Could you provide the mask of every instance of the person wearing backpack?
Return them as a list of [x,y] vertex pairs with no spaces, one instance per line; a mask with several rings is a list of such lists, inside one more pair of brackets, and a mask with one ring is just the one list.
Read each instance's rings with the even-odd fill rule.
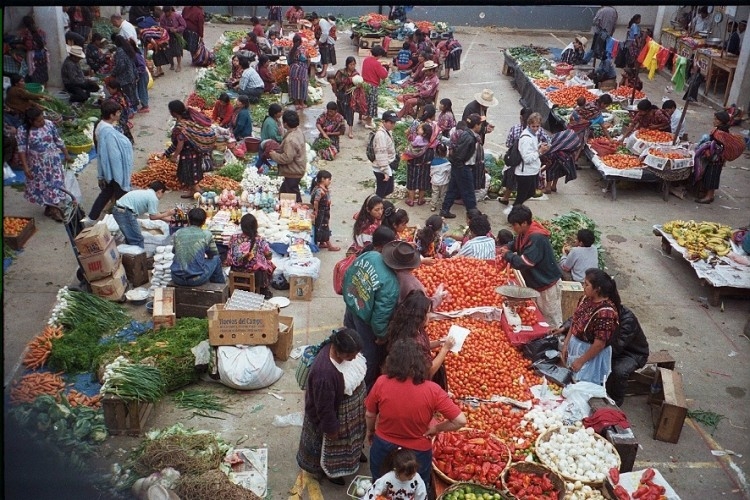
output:
[[[515,167],[515,174],[517,182],[517,193],[513,207],[520,206],[534,195],[536,190],[538,176],[541,170],[541,161],[540,157],[550,149],[549,142],[544,142],[540,143],[538,136],[542,121],[540,113],[532,113],[528,119],[526,128],[522,133],[518,142],[518,148],[523,161]],[[510,206],[503,211],[506,215],[510,213]]]
[[376,180],[376,195],[383,199],[394,191],[394,184],[393,175],[400,159],[396,153],[395,144],[391,133],[399,119],[397,115],[394,111],[388,110],[383,113],[381,124],[377,131],[368,138],[367,156],[373,165],[372,169]]
[[[192,199],[195,193],[201,192],[199,184],[203,177],[204,163],[211,161],[211,152],[214,146],[216,137],[210,126],[210,119],[198,112],[193,113],[179,100],[174,100],[167,103],[170,114],[176,121],[171,133],[171,145],[164,151],[164,156],[177,164],[177,177],[181,184],[187,187],[189,191],[180,196],[185,199]],[[201,117],[205,118],[208,123],[200,123]]]
[[505,205],[509,204],[510,195],[516,188],[515,168],[519,163],[523,159],[519,158],[518,141],[522,133],[527,128],[527,120],[533,111],[529,108],[523,107],[520,112],[520,123],[513,126],[508,133],[506,140],[506,146],[508,149],[504,157],[504,165],[502,173],[502,179],[503,191],[498,198],[499,202]]
[[451,164],[451,177],[446,195],[441,208],[440,215],[445,218],[453,218],[457,216],[449,211],[460,192],[466,211],[476,208],[477,204],[474,189],[474,181],[473,166],[477,158],[477,148],[481,148],[481,138],[479,134],[483,122],[479,114],[470,114],[466,120],[466,129],[459,131],[457,125],[456,137],[449,156],[449,160]]
[[719,111],[714,114],[713,125],[714,129],[709,136],[705,136],[698,145],[695,152],[696,163],[695,170],[695,183],[702,181],[705,196],[694,199],[697,204],[711,204],[714,200],[715,192],[720,186],[720,175],[727,160],[731,161],[739,157],[744,150],[744,141],[740,138],[735,138],[730,132],[731,116],[725,111]]

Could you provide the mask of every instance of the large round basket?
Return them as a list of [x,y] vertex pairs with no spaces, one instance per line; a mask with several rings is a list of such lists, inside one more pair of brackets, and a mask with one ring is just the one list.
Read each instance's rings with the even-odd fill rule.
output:
[[[573,426],[565,426],[563,427],[557,427],[549,429],[540,435],[537,439],[535,444],[536,454],[540,462],[554,471],[564,479],[571,482],[580,481],[585,484],[598,488],[603,484],[603,480],[598,481],[594,481],[578,476],[568,475],[560,471],[552,460],[547,456],[539,452],[539,445],[550,440],[553,433],[557,433],[572,434],[580,428]],[[601,436],[595,433],[593,435],[595,439],[602,442],[607,450],[616,457],[616,467],[619,469],[621,465],[621,459],[618,452],[611,443]]]
[[438,498],[438,500],[453,500],[453,494],[463,490],[470,489],[475,492],[487,493],[491,495],[492,500],[506,500],[511,498],[495,488],[490,487],[467,482],[457,482],[446,488]]
[[[512,459],[510,448],[498,437],[491,433],[468,427],[463,428],[454,432],[467,434],[471,437],[480,437],[486,435],[502,447],[506,459],[505,466],[500,473],[499,478],[502,479],[502,475],[506,472],[511,463]],[[435,459],[435,453],[433,452],[433,460],[432,464],[435,474],[448,484],[453,484],[459,482],[456,480],[451,478],[438,468]],[[437,443],[437,438],[433,443],[433,450]]]
[[659,170],[650,166],[646,169],[652,172],[652,173],[664,181],[671,182],[675,182],[684,180],[690,177],[693,171],[693,169],[689,167],[676,170],[669,169]]
[[[565,496],[566,490],[565,480],[559,474],[550,468],[544,465],[532,462],[518,462],[512,464],[503,474],[503,484],[506,490],[508,490],[507,480],[512,470],[521,472],[534,474],[540,476],[547,474],[550,480],[553,484],[557,493],[558,500],[562,500]],[[506,495],[512,499],[524,500],[515,496],[508,491]]]
[[556,75],[561,76],[568,76],[573,69],[573,66],[565,63],[560,63],[555,66],[554,71]]
[[89,152],[93,147],[93,142],[87,144],[81,145],[66,145],[66,148],[70,154],[76,155]]

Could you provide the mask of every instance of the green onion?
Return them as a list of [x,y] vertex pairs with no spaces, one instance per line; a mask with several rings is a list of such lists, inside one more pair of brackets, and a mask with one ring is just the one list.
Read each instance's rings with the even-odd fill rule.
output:
[[165,382],[159,369],[148,365],[132,364],[124,358],[120,358],[105,368],[105,381],[100,392],[104,394],[109,394],[117,396],[124,400],[132,400],[153,402],[162,397],[165,392]]
[[218,418],[211,415],[207,412],[216,412],[229,413],[225,404],[215,395],[208,391],[194,390],[184,390],[173,395],[173,399],[177,407],[186,410],[193,410],[194,415],[212,418]]

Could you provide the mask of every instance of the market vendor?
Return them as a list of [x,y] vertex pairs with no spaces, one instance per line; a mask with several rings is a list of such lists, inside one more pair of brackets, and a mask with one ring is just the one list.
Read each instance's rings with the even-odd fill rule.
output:
[[85,47],[86,63],[94,73],[110,73],[113,63],[111,54],[105,50],[108,41],[98,32],[94,32],[91,38],[91,42]]
[[[681,109],[678,111],[676,101],[669,99],[662,103],[662,113],[669,117],[671,133],[678,137],[682,136],[686,129],[686,120],[682,119],[683,112],[685,111]],[[680,124],[680,120],[682,120],[682,124]]]
[[600,385],[604,385],[611,371],[612,359],[612,347],[608,345],[618,326],[619,318],[620,299],[614,279],[602,270],[594,268],[586,271],[584,282],[584,296],[580,301],[569,321],[560,328],[552,330],[552,334],[566,333],[561,352],[563,363],[573,371],[573,381],[578,382],[585,381]]
[[586,57],[586,52],[585,47],[588,41],[586,37],[580,36],[576,36],[573,41],[567,46],[563,50],[560,56],[560,62],[572,65],[574,66],[588,63],[590,59]]
[[587,75],[594,83],[597,89],[603,86],[606,82],[610,82],[612,88],[616,87],[617,72],[611,57],[607,54],[600,62],[596,69],[591,72]]
[[282,116],[283,125],[286,131],[280,146],[280,151],[271,151],[268,156],[278,164],[278,174],[284,178],[279,190],[280,193],[295,193],[297,204],[302,201],[300,190],[300,181],[306,171],[306,144],[304,133],[300,127],[300,118],[296,110],[286,110]]
[[226,278],[223,271],[218,250],[212,232],[201,228],[206,222],[207,214],[203,209],[196,207],[188,211],[189,226],[179,229],[174,235],[174,259],[170,267],[173,282],[179,286],[189,286],[194,287],[202,285],[208,282],[215,283],[226,283]]
[[270,289],[270,285],[273,273],[276,267],[271,261],[273,253],[269,244],[258,232],[258,222],[254,215],[248,213],[243,215],[240,222],[241,232],[230,236],[226,264],[230,266],[232,271],[246,273],[253,273],[256,287],[266,300],[270,299],[273,295]]
[[461,248],[457,256],[461,256],[478,259],[494,260],[496,254],[494,238],[490,236],[491,230],[491,226],[488,217],[484,214],[478,214],[470,219],[469,225],[470,238]]
[[250,61],[246,58],[240,58],[239,64],[243,69],[243,73],[235,90],[241,95],[245,95],[250,99],[251,103],[256,103],[259,101],[259,97],[263,94],[265,85],[263,80],[256,70],[250,65]]
[[434,104],[439,90],[439,80],[436,71],[438,65],[432,61],[426,61],[423,68],[425,77],[421,82],[417,84],[415,93],[402,94],[401,98],[403,99],[403,106],[396,116],[400,119],[407,115],[414,116],[418,106],[430,103]]
[[28,91],[25,87],[25,80],[19,74],[11,74],[10,79],[11,85],[7,90],[4,104],[7,111],[12,114],[22,119],[26,111],[32,107],[38,107],[39,101],[52,99],[51,97],[44,94],[36,94]]
[[628,127],[623,133],[623,139],[628,137],[636,130],[642,129],[663,131],[667,132],[671,132],[671,119],[660,109],[654,105],[647,99],[642,99],[637,106],[637,111],[635,116]]
[[84,50],[79,46],[67,46],[68,57],[64,61],[61,68],[61,78],[65,89],[70,95],[70,101],[73,103],[81,103],[87,101],[93,92],[97,92],[101,89],[95,80],[85,78],[79,62],[85,58]]
[[633,372],[645,366],[649,356],[649,344],[636,316],[629,308],[621,305],[619,309],[619,325],[611,343],[612,351],[612,371],[607,379],[606,386],[608,396],[613,399],[618,406],[622,406],[626,392],[629,379]]
[[163,181],[154,181],[145,189],[132,190],[123,195],[115,204],[111,213],[124,237],[126,244],[139,246],[144,249],[144,240],[138,218],[140,214],[148,214],[150,220],[158,220],[169,221],[175,215],[175,209],[170,209],[163,212],[158,212],[159,200],[166,194],[167,188]]

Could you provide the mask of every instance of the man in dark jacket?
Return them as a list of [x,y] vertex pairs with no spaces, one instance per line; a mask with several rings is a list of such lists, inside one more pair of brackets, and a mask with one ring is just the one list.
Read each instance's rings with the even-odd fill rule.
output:
[[520,270],[527,286],[534,289],[541,294],[536,303],[540,311],[544,316],[551,329],[557,329],[563,322],[562,316],[560,284],[562,273],[556,262],[554,253],[549,238],[550,232],[540,224],[532,219],[532,211],[524,205],[514,206],[508,216],[508,220],[516,236],[512,241],[505,246],[499,247],[500,255],[515,269]]
[[638,320],[632,311],[624,306],[620,306],[619,315],[619,326],[612,340],[612,371],[607,380],[606,385],[607,393],[619,407],[623,404],[629,378],[632,373],[646,364],[649,354],[649,347],[648,342]]
[[459,194],[467,211],[477,206],[474,190],[474,183],[473,168],[477,155],[477,147],[481,147],[479,133],[482,123],[480,116],[472,113],[466,120],[466,129],[456,132],[458,138],[455,142],[455,147],[451,147],[451,152],[448,159],[451,165],[451,177],[443,204],[441,208],[440,215],[445,218],[454,218],[457,216],[449,211]]

